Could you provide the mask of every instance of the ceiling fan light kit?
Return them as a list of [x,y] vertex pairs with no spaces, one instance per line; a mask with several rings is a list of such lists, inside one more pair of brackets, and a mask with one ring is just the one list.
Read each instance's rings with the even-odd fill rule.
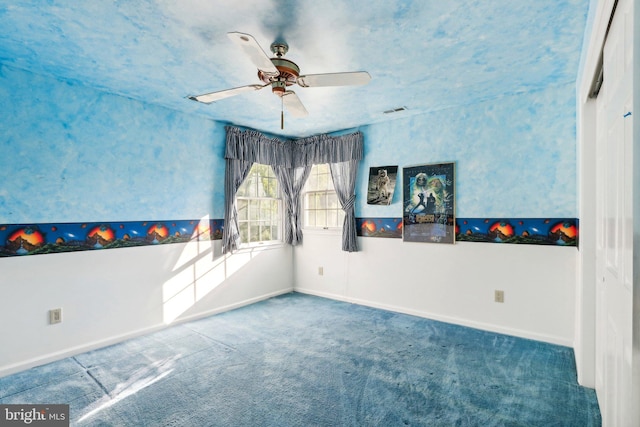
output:
[[[208,104],[243,93],[262,89],[268,86],[272,87],[272,92],[281,98],[281,105],[291,114],[296,117],[308,116],[308,112],[294,91],[288,89],[288,87],[297,84],[301,87],[353,86],[367,84],[371,78],[367,72],[362,71],[352,72],[300,75],[300,69],[297,64],[282,57],[290,50],[286,43],[276,42],[271,45],[271,52],[276,56],[270,58],[260,46],[253,36],[238,32],[229,32],[228,36],[236,45],[240,46],[244,53],[258,69],[258,78],[264,83],[244,86],[198,95],[187,96],[190,100]],[[281,129],[284,125],[283,111],[281,117]]]

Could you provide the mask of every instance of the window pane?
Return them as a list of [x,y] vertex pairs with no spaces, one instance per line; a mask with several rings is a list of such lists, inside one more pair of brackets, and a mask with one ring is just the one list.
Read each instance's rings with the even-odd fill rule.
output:
[[315,216],[316,218],[315,211],[311,211],[307,210],[305,213],[305,223],[307,226],[314,227],[316,226],[316,223]]
[[278,196],[277,193],[277,182],[275,178],[271,178],[267,179],[266,178],[262,180],[263,184],[263,189],[265,198],[266,197],[275,198]]
[[248,223],[244,222],[240,222],[239,225],[239,231],[241,242],[248,242]]
[[318,180],[317,187],[318,190],[326,190],[330,187],[328,187],[328,183],[330,179],[328,175],[327,174],[323,174],[318,176]]
[[327,209],[327,197],[326,193],[318,193],[318,196],[317,209]]
[[305,185],[303,195],[304,226],[309,227],[342,227],[343,223],[344,214],[342,210],[334,188],[330,173],[330,168],[328,164],[313,165],[310,176]]
[[245,182],[239,187],[237,192],[236,195],[238,197],[246,197],[248,194],[247,188],[248,188],[247,184],[247,180],[245,180]]
[[259,189],[260,181],[259,176],[257,173],[253,173],[251,177],[249,192],[249,196],[252,197],[260,197],[259,193]]
[[334,193],[328,193],[327,198],[328,198],[327,207],[330,209],[337,209],[340,207],[338,199],[336,194]]
[[321,227],[326,226],[327,221],[326,217],[328,213],[324,210],[317,210],[316,213],[316,226]]
[[241,220],[247,220],[248,218],[248,205],[246,200],[242,199],[238,199],[237,202],[238,219]]
[[264,221],[269,220],[270,222],[273,211],[273,206],[270,200],[263,200],[259,201],[259,218],[256,218]]
[[312,191],[318,188],[317,187],[318,179],[317,174],[313,173],[312,172],[308,179],[307,184],[308,189],[311,191]]
[[264,189],[264,180],[260,178],[259,177],[256,181],[257,183],[256,190],[254,196],[255,197],[265,197],[266,195],[266,193]]
[[313,193],[308,193],[304,195],[307,200],[307,203],[305,203],[305,209],[315,209],[316,207],[316,195]]
[[278,239],[281,204],[277,180],[271,166],[255,163],[252,167],[247,177],[236,193],[236,207],[238,214],[241,242],[246,243],[253,243],[261,241]]
[[330,173],[329,165],[326,163],[322,164],[315,165],[317,169],[316,169],[319,174],[326,174]]
[[328,212],[327,217],[327,226],[330,227],[336,227],[339,225],[338,222],[338,212],[334,210]]
[[250,200],[249,203],[249,220],[252,221],[258,220],[260,211],[259,208],[260,201],[258,200]]
[[270,205],[271,203],[271,220],[272,224],[278,224],[279,222],[279,216],[278,214],[279,210],[279,206],[280,204],[278,200],[271,200]]
[[258,225],[252,225],[249,231],[249,242],[258,242],[259,240],[259,231],[260,229]]
[[261,241],[267,241],[272,240],[271,233],[271,227],[267,226],[268,225],[263,225],[262,227],[261,225],[260,240]]
[[269,166],[269,170],[261,170],[260,174],[258,186],[258,197],[277,197],[277,191],[278,183],[273,176],[270,177],[271,173],[271,166]]
[[255,173],[251,172],[249,176],[247,177],[246,182],[246,196],[249,197],[255,197],[257,194],[257,189],[256,187],[257,181]]

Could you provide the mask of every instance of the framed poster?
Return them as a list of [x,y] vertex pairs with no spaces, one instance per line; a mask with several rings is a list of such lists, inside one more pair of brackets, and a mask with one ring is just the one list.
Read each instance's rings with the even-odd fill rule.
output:
[[449,162],[407,167],[403,168],[403,240],[413,242],[455,243],[455,163]]
[[368,204],[379,205],[390,205],[393,198],[397,175],[398,166],[370,167],[369,175],[367,201]]

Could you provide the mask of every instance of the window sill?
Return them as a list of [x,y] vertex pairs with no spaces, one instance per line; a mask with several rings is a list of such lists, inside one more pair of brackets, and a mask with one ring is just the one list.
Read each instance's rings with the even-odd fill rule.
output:
[[262,249],[269,249],[281,247],[287,245],[282,241],[268,241],[270,242],[265,242],[245,243],[241,244],[237,251],[249,250]]
[[330,227],[326,228],[303,228],[302,230],[303,234],[320,235],[342,235],[342,228],[333,227]]

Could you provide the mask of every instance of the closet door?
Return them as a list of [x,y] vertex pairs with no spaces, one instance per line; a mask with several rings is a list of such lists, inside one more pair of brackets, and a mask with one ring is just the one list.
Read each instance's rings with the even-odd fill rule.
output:
[[637,425],[634,420],[634,407],[638,402],[633,402],[633,239],[633,127],[632,101],[633,101],[633,0],[619,0],[605,44],[603,54],[604,81],[597,100],[596,185],[597,206],[596,271],[597,283],[596,311],[596,385],[604,426],[630,426]]

